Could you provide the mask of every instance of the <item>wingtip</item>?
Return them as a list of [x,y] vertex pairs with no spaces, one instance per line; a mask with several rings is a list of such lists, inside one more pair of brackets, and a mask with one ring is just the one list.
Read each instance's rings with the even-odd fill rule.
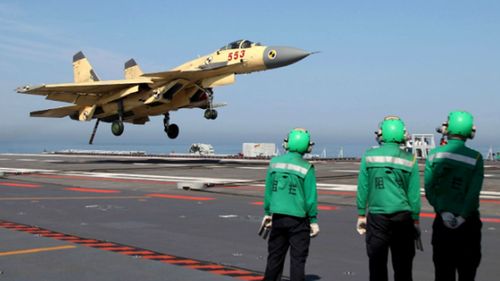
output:
[[74,55],[73,58],[73,62],[76,62],[77,61],[85,58],[85,56],[82,51],[80,51]]

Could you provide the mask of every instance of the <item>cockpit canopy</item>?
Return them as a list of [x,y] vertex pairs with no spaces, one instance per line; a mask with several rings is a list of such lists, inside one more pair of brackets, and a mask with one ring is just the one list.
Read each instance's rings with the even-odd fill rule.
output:
[[249,48],[253,46],[260,46],[260,43],[253,43],[252,41],[241,39],[243,40],[238,40],[230,43],[223,47],[219,49],[219,51],[233,49],[242,49]]

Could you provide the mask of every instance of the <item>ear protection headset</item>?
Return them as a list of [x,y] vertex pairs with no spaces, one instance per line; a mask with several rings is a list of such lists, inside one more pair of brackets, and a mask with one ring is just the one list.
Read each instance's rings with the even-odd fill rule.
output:
[[[436,128],[436,132],[437,132],[444,135],[448,135],[448,121],[446,121],[442,123],[441,126]],[[475,137],[476,129],[476,125],[472,126],[471,132],[469,136],[467,136],[467,138],[472,139]]]

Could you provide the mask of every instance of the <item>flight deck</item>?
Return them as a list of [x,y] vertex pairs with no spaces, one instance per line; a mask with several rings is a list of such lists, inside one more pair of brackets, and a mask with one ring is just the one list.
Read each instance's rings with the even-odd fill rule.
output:
[[[261,280],[266,261],[267,244],[257,233],[263,214],[263,200],[264,180],[268,162],[260,160],[83,155],[29,154],[0,154],[0,227],[2,242],[0,246],[0,279],[8,280]],[[364,237],[357,234],[355,199],[359,162],[355,160],[314,160],[317,173],[320,235],[311,241],[310,253],[306,267],[307,280],[368,280],[368,266]],[[481,197],[481,213],[483,224],[482,261],[478,271],[477,280],[494,280],[498,274],[498,261],[500,257],[500,162],[485,162],[485,180]],[[414,263],[414,280],[433,280],[432,248],[430,242],[433,211],[422,196],[421,224],[424,252],[417,252]],[[287,260],[284,273],[286,279],[289,269]]]

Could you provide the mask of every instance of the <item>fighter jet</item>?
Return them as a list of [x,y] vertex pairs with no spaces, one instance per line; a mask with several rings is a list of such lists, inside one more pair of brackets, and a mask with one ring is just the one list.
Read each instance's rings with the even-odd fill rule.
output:
[[100,81],[87,58],[80,51],[73,56],[74,83],[54,84],[48,84],[37,86],[25,86],[17,88],[17,93],[47,96],[46,99],[70,103],[73,105],[31,112],[30,117],[54,117],[59,118],[69,116],[72,120],[84,121],[97,120],[88,143],[92,144],[96,131],[100,121],[111,123],[111,131],[116,136],[120,136],[124,130],[124,122],[135,124],[144,124],[149,121],[150,116],[164,115],[164,130],[170,139],[175,139],[179,133],[179,128],[176,124],[170,123],[170,112],[183,108],[199,108],[204,109],[204,118],[212,120],[216,119],[218,114],[215,108],[226,104],[217,104],[213,102],[214,88],[235,83],[235,75],[260,71],[281,67],[294,63],[312,54],[297,48],[278,46],[266,46],[246,40],[236,40],[210,54],[196,58],[168,71],[152,73],[144,73],[133,58],[125,63],[124,72],[125,79]]

